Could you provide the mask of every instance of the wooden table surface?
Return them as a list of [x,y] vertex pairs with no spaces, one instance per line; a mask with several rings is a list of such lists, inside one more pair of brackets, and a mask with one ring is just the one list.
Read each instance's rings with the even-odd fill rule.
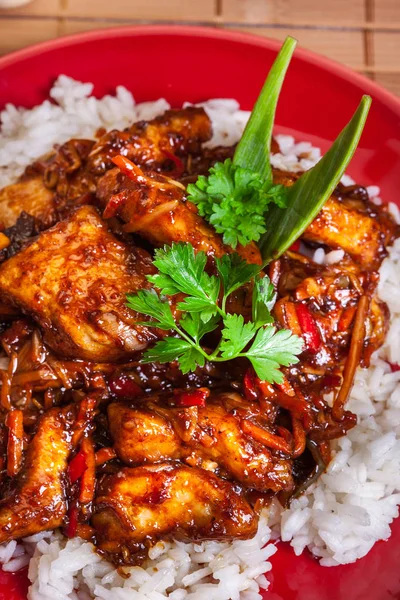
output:
[[0,8],[0,55],[37,42],[72,33],[93,29],[128,24],[171,23],[198,24],[245,31],[282,40],[289,33],[299,40],[300,45],[339,61],[368,76],[400,96],[400,0],[32,0],[27,6],[11,9]]

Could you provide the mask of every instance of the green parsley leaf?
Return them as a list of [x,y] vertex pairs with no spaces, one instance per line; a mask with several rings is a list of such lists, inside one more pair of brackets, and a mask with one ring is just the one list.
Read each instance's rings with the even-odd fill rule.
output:
[[253,290],[252,305],[252,319],[256,326],[258,328],[266,324],[272,324],[274,320],[271,314],[271,311],[276,301],[276,295],[275,290],[268,276],[255,279]]
[[215,305],[218,297],[220,284],[217,277],[208,275],[204,270],[207,260],[207,258],[204,252],[195,253],[192,245],[183,243],[173,243],[172,246],[166,246],[155,251],[155,259],[153,263],[164,276],[163,278],[159,279],[155,276],[149,276],[148,279],[163,290],[170,288],[191,296],[204,300],[209,305]]
[[198,366],[203,367],[205,363],[205,359],[204,355],[195,348],[191,346],[191,348],[181,355],[178,359],[178,363],[181,371],[184,374],[195,371]]
[[192,313],[187,313],[180,319],[179,325],[197,342],[199,342],[203,336],[217,328],[221,318],[219,315],[211,318],[206,322],[203,321],[198,312]]
[[187,352],[193,348],[189,342],[179,338],[167,337],[158,342],[144,353],[142,360],[143,363],[149,363],[153,362],[164,363],[171,362],[176,360]]
[[215,304],[211,306],[208,299],[190,297],[186,297],[182,302],[178,302],[177,306],[178,310],[190,312],[202,313],[203,318],[205,312],[208,316],[207,320],[217,312]]
[[228,159],[223,163],[217,163],[210,169],[208,178],[201,176],[196,183],[188,186],[188,199],[197,205],[199,213],[210,222],[218,233],[222,234],[224,243],[236,248],[237,244],[247,245],[251,241],[257,241],[266,230],[265,217],[269,204],[276,202],[278,206],[285,206],[286,188],[280,185],[273,185],[257,173],[232,163],[232,159]]
[[244,323],[244,319],[242,315],[234,314],[228,314],[224,320],[224,327],[221,333],[222,337],[222,341],[219,347],[223,358],[228,359],[232,358],[240,354],[254,336],[256,328],[253,322]]
[[248,263],[240,257],[237,253],[234,253],[229,255],[227,254],[220,258],[216,258],[216,263],[217,269],[222,279],[224,291],[224,297],[227,297],[237,289],[249,282],[252,278],[260,272],[261,267],[257,265]]
[[158,273],[156,274],[147,276],[148,281],[150,281],[155,287],[159,289],[162,294],[166,296],[171,296],[180,292],[179,288],[170,276],[162,273]]
[[[128,307],[151,318],[151,321],[136,321],[141,325],[175,331],[180,337],[166,337],[144,353],[143,362],[157,362],[161,363],[177,361],[183,374],[204,366],[206,360],[221,362],[244,356],[251,361],[259,376],[270,381],[281,381],[283,377],[278,368],[297,362],[296,354],[301,353],[302,341],[288,331],[277,331],[269,325],[273,322],[271,313],[276,297],[274,289],[268,277],[259,277],[260,266],[248,264],[235,254],[224,256],[216,261],[219,277],[205,273],[206,257],[201,251],[197,255],[191,245],[183,243],[157,250],[154,263],[160,272],[148,278],[159,288],[162,294],[174,295],[178,293],[186,294],[185,298],[176,305],[181,314],[179,322],[175,321],[167,298],[160,295],[153,290],[140,290],[137,295],[127,294]],[[254,285],[252,305],[252,321],[246,323],[242,314],[227,314],[226,309],[226,299],[235,290],[250,283]],[[219,328],[222,320],[221,340],[212,353],[206,352],[201,345],[205,335]],[[225,181],[225,186],[229,186],[229,181]]]
[[252,345],[248,351],[243,353],[251,362],[259,378],[273,383],[282,383],[283,379],[283,375],[279,369],[280,365],[287,366],[295,364],[299,361],[297,355],[301,353],[303,348],[303,342],[301,338],[293,334],[288,330],[282,330],[276,331],[275,327],[271,326],[259,329]]
[[127,294],[127,306],[133,310],[153,318],[155,323],[149,322],[137,323],[149,326],[154,326],[165,330],[169,330],[175,328],[175,323],[170,306],[167,300],[162,300],[154,290],[140,290],[137,295]]

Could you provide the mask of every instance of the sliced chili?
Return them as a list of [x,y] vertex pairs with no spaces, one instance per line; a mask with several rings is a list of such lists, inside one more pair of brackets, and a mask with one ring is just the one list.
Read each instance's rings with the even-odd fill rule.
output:
[[198,406],[202,407],[206,406],[206,401],[210,394],[210,391],[206,388],[201,388],[191,391],[185,391],[181,392],[177,391],[174,396],[174,400],[177,406],[183,407],[187,407]]
[[313,354],[317,353],[321,346],[321,337],[314,318],[311,313],[307,305],[300,303],[296,304],[296,313],[306,345],[306,349]]

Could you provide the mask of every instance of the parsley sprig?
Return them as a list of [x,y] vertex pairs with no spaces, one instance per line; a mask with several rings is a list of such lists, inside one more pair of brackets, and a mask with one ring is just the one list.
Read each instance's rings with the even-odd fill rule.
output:
[[188,200],[196,204],[200,215],[206,219],[223,238],[224,243],[236,249],[238,242],[244,246],[251,241],[258,241],[262,234],[266,232],[266,221],[265,216],[268,210],[268,206],[271,202],[277,204],[281,209],[286,207],[287,188],[282,185],[274,185],[270,180],[251,170],[234,164],[230,158],[223,163],[217,163],[211,168],[207,177],[201,175],[194,184],[189,184],[187,188]]
[[[176,243],[156,250],[154,264],[159,271],[147,278],[159,290],[141,290],[135,295],[127,294],[127,306],[150,318],[138,324],[175,332],[177,337],[166,337],[144,353],[143,362],[155,362],[164,363],[177,360],[182,373],[193,371],[199,366],[204,366],[206,361],[219,362],[245,357],[250,361],[260,379],[279,383],[283,382],[283,375],[279,369],[298,362],[297,355],[301,353],[303,346],[302,340],[287,330],[276,330],[271,312],[276,296],[269,278],[261,275],[259,266],[246,263],[236,254],[226,255],[216,261],[218,275],[209,275],[205,270],[207,258],[204,252],[195,253],[192,244]],[[252,321],[245,322],[243,315],[229,313],[227,307],[229,295],[248,283],[253,283],[252,310]],[[202,345],[203,336],[221,327],[220,340],[215,349],[209,353]],[[185,294],[184,298],[176,303],[180,316],[175,320],[168,297],[178,294]]]

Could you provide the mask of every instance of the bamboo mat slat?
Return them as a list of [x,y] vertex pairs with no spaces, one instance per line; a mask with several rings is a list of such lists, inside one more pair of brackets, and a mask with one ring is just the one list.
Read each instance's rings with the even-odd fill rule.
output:
[[381,68],[396,70],[400,67],[400,34],[392,32],[376,32],[374,37],[375,55],[375,65],[378,69]]
[[283,23],[288,24],[307,21],[325,23],[339,23],[343,24],[356,21],[360,22],[364,20],[365,16],[364,0],[335,0],[331,1],[325,0],[276,0],[272,1],[266,0],[222,0],[221,11],[223,18],[229,21],[252,24],[267,23]]
[[400,0],[158,0],[34,0],[26,6],[13,9],[0,9],[0,55],[32,44],[64,35],[93,29],[126,24],[155,23],[179,23],[198,24],[240,30],[281,40],[289,33],[299,40],[300,45],[341,62],[367,75],[400,96]]
[[374,10],[374,17],[376,21],[393,21],[398,23],[396,24],[400,24],[400,4],[399,0],[375,0],[373,8]]
[[133,18],[138,20],[145,19],[171,20],[198,21],[212,21],[215,15],[215,0],[202,0],[198,1],[190,0],[146,0],[120,0],[116,1],[110,0],[103,1],[95,0],[69,0],[63,4],[62,13],[65,16],[83,17],[90,18],[94,15],[98,18],[120,19]]
[[[362,32],[336,31],[325,30],[323,37],[320,31],[316,29],[298,28],[294,29],[289,27],[277,28],[265,27],[267,28],[257,28],[257,34],[271,38],[282,40],[288,35],[293,35],[298,41],[301,46],[308,49],[319,53],[359,70],[363,70],[365,66],[364,59],[364,44]],[[236,27],[233,29],[253,33],[255,30],[250,27]]]

